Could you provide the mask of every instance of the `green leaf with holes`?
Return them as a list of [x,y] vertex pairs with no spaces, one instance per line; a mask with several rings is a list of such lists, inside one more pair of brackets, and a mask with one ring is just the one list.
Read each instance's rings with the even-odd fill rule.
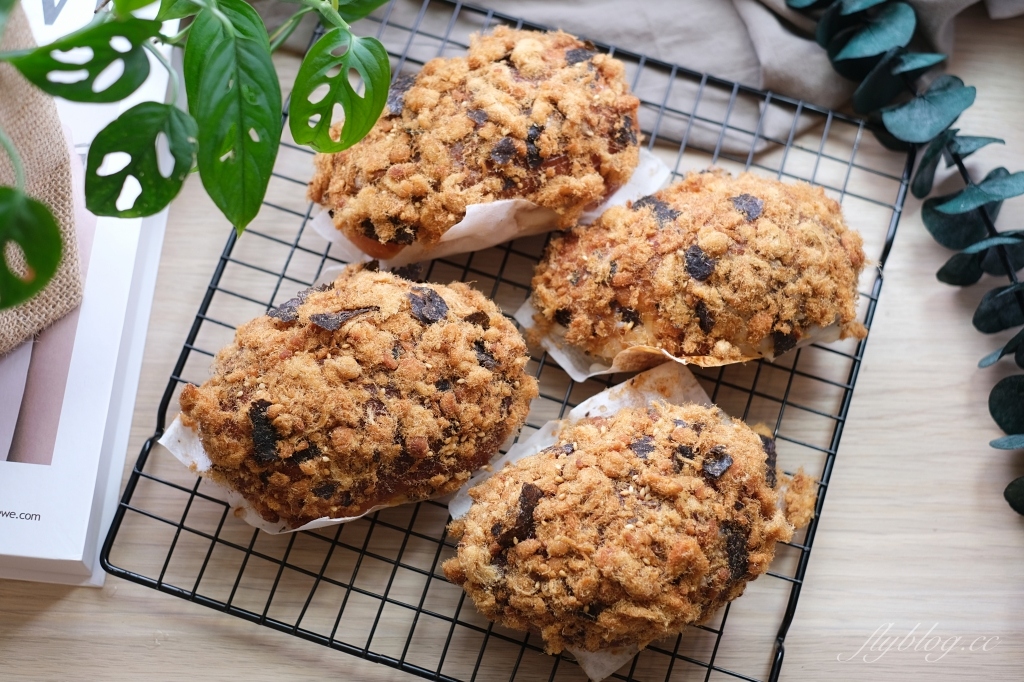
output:
[[121,17],[128,17],[133,12],[156,2],[156,0],[113,0],[114,9],[117,15]]
[[[975,312],[972,320],[975,328],[984,333],[995,333],[1017,326],[1024,325],[1024,311],[1018,301],[1018,292],[1024,291],[1024,282],[1000,287],[986,293]],[[1019,430],[1024,431],[1024,426]]]
[[[73,101],[104,103],[122,100],[136,90],[149,76],[150,63],[142,44],[159,33],[161,22],[128,17],[119,20],[104,12],[87,26],[47,46],[17,53],[7,58],[28,80],[47,93]],[[123,63],[123,72],[113,83],[98,92],[94,91],[96,80],[108,67],[115,68],[118,61]],[[54,55],[67,52],[77,48],[88,48],[88,58],[81,64],[58,60]],[[122,52],[115,48],[119,38],[128,42],[127,50]],[[75,82],[58,82],[75,78]]]
[[0,38],[2,38],[6,24],[13,7],[16,0],[0,0]]
[[268,51],[270,50],[269,38],[264,23],[256,11],[247,3],[242,0],[218,0],[217,7],[221,14],[227,18],[232,27],[230,32],[214,12],[207,10],[201,11],[193,22],[186,45],[183,60],[183,74],[189,111],[197,118],[197,107],[201,92],[200,85],[204,69],[208,63],[208,57],[212,47],[230,38],[231,34],[265,44]]
[[1001,429],[1008,434],[1024,433],[1024,375],[1015,375],[1004,378],[997,383],[991,392],[989,398],[989,407],[991,415]]
[[[280,87],[269,48],[269,40],[262,22],[257,16],[258,25],[236,26],[236,32],[207,47],[198,85],[198,102],[190,102],[199,126],[197,163],[203,184],[212,200],[240,233],[258,213],[269,182],[279,147],[282,127],[282,104]],[[245,37],[259,28],[259,39]],[[219,6],[223,11],[229,3],[221,0]],[[238,13],[239,21],[246,21],[244,14]],[[194,32],[188,41],[191,47],[195,38]],[[197,22],[209,11],[204,9]]]
[[967,212],[986,204],[1007,199],[1024,194],[1024,170],[1000,177],[983,180],[981,183],[970,185],[950,199],[936,206],[936,210],[949,214],[958,214]]
[[[376,122],[385,106],[390,80],[390,69],[387,52],[381,43],[374,38],[353,36],[346,29],[334,28],[324,34],[308,52],[297,74],[289,108],[289,125],[293,138],[300,144],[305,144],[322,153],[336,152],[346,149],[366,135]],[[331,134],[332,116],[335,104],[341,104],[345,115],[343,126],[336,140]],[[349,81],[349,70],[357,71],[364,84],[364,94],[360,96]],[[314,102],[314,90],[327,85],[327,94]]]
[[201,6],[188,0],[161,0],[160,7],[156,18],[161,21],[180,19],[198,14],[202,10]]
[[1004,491],[1004,498],[1014,511],[1024,516],[1024,476],[1016,479],[1009,484]]
[[979,368],[984,368],[996,363],[1000,359],[1005,356],[1012,353],[1020,353],[1021,349],[1024,349],[1024,329],[1022,329],[1001,348],[988,355],[979,362]]
[[956,135],[957,129],[946,129],[931,141],[922,154],[919,164],[911,185],[911,191],[916,198],[924,198],[931,192],[934,180],[934,175],[947,144]]
[[338,12],[346,22],[351,23],[367,16],[377,8],[386,3],[389,0],[352,0],[349,2],[342,2],[338,8]]
[[[101,131],[90,146],[85,181],[87,207],[93,214],[129,218],[153,215],[167,206],[180,190],[193,164],[197,146],[198,126],[191,116],[173,106],[154,102],[143,102],[125,112]],[[138,181],[141,191],[132,206],[119,210],[116,205],[129,175]],[[118,171],[100,176],[99,172],[107,155],[121,153],[130,156],[130,161]],[[166,178],[160,169],[158,139],[162,133],[174,164]]]
[[905,53],[896,60],[892,68],[893,75],[907,74],[911,78],[915,78],[925,71],[933,66],[946,60],[947,56],[941,53]]
[[[962,250],[983,239],[988,235],[987,225],[978,211],[952,215],[940,212],[935,208],[955,196],[951,194],[927,199],[922,206],[922,219],[929,232],[938,243],[949,249]],[[993,222],[997,219],[1003,202],[988,203],[985,208]],[[995,178],[1010,174],[1005,168],[1000,167],[989,172],[985,179]]]
[[925,94],[918,96],[906,103],[883,110],[882,117],[885,126],[894,136],[907,142],[920,143],[928,142],[952,124],[964,110],[973,104],[976,96],[976,90],[973,86],[965,87],[963,81],[955,76],[943,75],[936,79]]
[[912,7],[905,3],[897,2],[886,6],[876,16],[867,18],[866,25],[859,29],[847,42],[841,51],[835,56],[834,61],[869,57],[882,54],[895,47],[905,47],[913,36],[916,25],[916,16]]
[[[60,230],[49,208],[40,202],[11,187],[0,187],[0,309],[8,308],[26,301],[40,291],[53,277],[61,258],[62,242]],[[5,255],[11,251],[9,243],[14,243],[19,247],[24,260],[22,267],[9,263]]]

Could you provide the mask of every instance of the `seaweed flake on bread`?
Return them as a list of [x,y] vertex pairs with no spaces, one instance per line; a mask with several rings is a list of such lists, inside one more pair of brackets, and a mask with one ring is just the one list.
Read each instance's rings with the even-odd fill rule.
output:
[[839,337],[863,338],[867,331],[856,318],[858,276],[865,263],[861,236],[845,225],[839,204],[825,195],[822,189],[802,182],[784,183],[748,173],[736,177],[716,170],[689,175],[663,190],[625,206],[610,207],[593,226],[578,227],[553,239],[533,278],[533,302],[541,334],[561,325],[567,342],[595,356],[611,360],[618,352],[633,346],[654,346],[699,365],[710,366],[782,354],[821,328],[837,327]]
[[205,475],[240,492],[264,519],[297,527],[317,518],[358,516],[374,506],[417,501],[454,491],[497,453],[500,445],[524,424],[531,399],[537,395],[536,380],[524,371],[528,358],[523,338],[493,302],[465,284],[416,284],[384,272],[358,266],[347,268],[333,284],[299,293],[297,297],[238,328],[233,342],[217,354],[212,377],[201,386],[186,385],[180,396],[183,422],[196,429],[213,466]]
[[474,501],[467,515],[451,524],[450,531],[460,539],[456,555],[442,566],[447,578],[462,586],[485,616],[511,629],[539,631],[549,654],[571,647],[593,652],[619,646],[641,646],[681,631],[686,625],[707,621],[720,606],[742,594],[747,583],[766,571],[773,557],[776,542],[789,540],[793,530],[779,508],[773,442],[711,407],[655,403],[649,408],[624,408],[612,416],[581,419],[562,431],[555,445],[503,468],[469,493]]
[[316,172],[309,186],[310,198],[331,210],[335,226],[370,256],[392,258],[405,246],[416,241],[430,246],[463,218],[469,205],[520,197],[555,211],[560,229],[573,225],[584,211],[597,205],[628,180],[639,161],[638,99],[629,92],[622,63],[564,32],[543,33],[499,27],[490,34],[474,36],[466,57],[433,59],[416,76],[400,76],[392,86],[384,113],[366,138],[346,151],[315,156]]

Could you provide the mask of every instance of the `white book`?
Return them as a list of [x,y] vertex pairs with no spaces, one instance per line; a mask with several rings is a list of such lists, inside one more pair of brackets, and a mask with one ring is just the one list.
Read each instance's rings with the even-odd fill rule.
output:
[[[168,74],[151,55],[152,70],[148,81],[126,101],[103,105],[81,104],[57,100],[58,111],[72,150],[72,171],[76,205],[76,221],[84,279],[84,294],[81,306],[28,344],[32,352],[11,442],[0,457],[0,577],[100,587],[105,575],[99,564],[99,548],[116,509],[167,215],[166,211],[145,219],[96,218],[84,210],[84,159],[94,135],[119,115],[142,100],[166,101]],[[43,46],[90,22],[93,17],[93,3],[77,1],[62,3],[22,3],[37,43]],[[4,357],[8,377],[24,376],[25,349],[21,348]],[[11,393],[22,389],[14,378],[10,380]]]

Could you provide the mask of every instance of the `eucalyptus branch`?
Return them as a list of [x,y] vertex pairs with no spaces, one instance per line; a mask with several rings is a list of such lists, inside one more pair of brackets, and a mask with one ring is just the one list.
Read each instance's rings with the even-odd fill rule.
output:
[[4,130],[0,127],[0,146],[4,149],[11,161],[14,171],[16,187],[20,190],[24,189],[25,179],[24,167],[20,156],[12,142]]

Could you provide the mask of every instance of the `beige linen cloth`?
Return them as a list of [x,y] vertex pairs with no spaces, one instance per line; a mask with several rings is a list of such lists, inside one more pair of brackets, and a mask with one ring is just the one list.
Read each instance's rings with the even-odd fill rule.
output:
[[[82,301],[82,288],[75,227],[68,148],[52,98],[30,84],[11,66],[0,63],[0,125],[12,140],[24,163],[26,178],[25,193],[49,206],[61,230],[63,242],[63,258],[49,285],[33,298],[18,306],[0,311],[0,356],[4,355],[72,310]],[[35,46],[28,22],[19,4],[15,5],[0,45],[1,50],[23,49]],[[12,186],[14,182],[13,168],[6,154],[0,152],[0,185]]]

